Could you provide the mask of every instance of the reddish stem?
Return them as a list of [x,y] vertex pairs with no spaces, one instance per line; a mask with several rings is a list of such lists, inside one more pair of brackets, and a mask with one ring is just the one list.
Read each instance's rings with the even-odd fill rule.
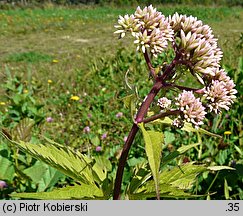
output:
[[123,175],[124,169],[128,154],[136,134],[137,133],[139,128],[138,129],[137,123],[138,123],[142,122],[144,118],[151,103],[153,102],[154,98],[163,86],[162,83],[157,81],[152,88],[150,92],[142,104],[138,112],[134,123],[126,141],[122,151],[121,156],[119,160],[118,169],[116,174],[116,178],[114,188],[114,192],[113,199],[116,200],[120,198],[120,193],[122,181],[122,177]]
[[120,197],[120,193],[121,189],[122,179],[127,158],[130,149],[134,139],[137,133],[139,128],[138,128],[137,124],[143,122],[145,116],[147,112],[149,107],[160,90],[164,87],[166,87],[166,83],[165,82],[176,65],[178,60],[180,59],[181,55],[177,53],[175,58],[160,77],[157,77],[154,68],[153,68],[149,57],[147,51],[144,54],[145,59],[150,71],[150,72],[154,79],[154,84],[150,92],[145,99],[142,104],[136,116],[135,121],[132,127],[124,146],[121,155],[118,166],[118,168],[115,181],[113,199],[117,201]]

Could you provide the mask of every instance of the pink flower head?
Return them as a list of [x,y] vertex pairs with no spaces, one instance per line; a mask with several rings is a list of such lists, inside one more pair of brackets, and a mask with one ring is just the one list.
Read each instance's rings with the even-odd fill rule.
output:
[[84,133],[89,133],[91,129],[90,128],[89,126],[86,126],[83,130]]
[[107,133],[106,131],[103,135],[102,133],[101,139],[103,140],[107,138]]
[[96,152],[98,152],[102,151],[102,147],[101,146],[97,146],[96,148]]
[[51,117],[47,117],[46,120],[46,122],[50,123],[53,122],[53,118]]
[[0,180],[0,189],[2,189],[8,187],[7,183],[4,181]]
[[116,118],[120,118],[124,115],[123,114],[122,112],[118,112],[116,115]]

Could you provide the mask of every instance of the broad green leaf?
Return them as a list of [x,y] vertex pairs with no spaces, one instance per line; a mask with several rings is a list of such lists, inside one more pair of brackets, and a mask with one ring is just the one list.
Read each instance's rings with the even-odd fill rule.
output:
[[1,180],[5,180],[12,181],[14,177],[15,171],[13,164],[8,158],[2,157],[0,154],[0,178]]
[[151,131],[146,131],[143,125],[144,124],[139,124],[139,126],[142,131],[143,136],[145,143],[145,149],[148,160],[152,173],[155,182],[156,192],[158,195],[159,191],[159,187],[158,189],[159,179],[159,171],[161,158],[162,146],[164,138],[162,133],[161,132]]
[[23,173],[32,179],[33,183],[38,185],[38,192],[45,191],[46,189],[51,187],[54,186],[63,175],[62,173],[61,173],[57,170],[40,161],[38,161],[32,166],[24,170]]
[[43,178],[38,182],[38,192],[40,192],[44,191],[49,188],[53,187],[64,175],[56,169],[50,166],[46,165],[48,168],[44,175],[43,174]]
[[[93,183],[94,181],[90,164],[92,161],[91,159],[77,151],[76,152],[70,148],[57,144],[45,144],[47,145],[39,144],[34,144],[26,142],[16,142],[8,139],[13,145],[19,148],[24,152],[29,154],[38,159],[55,168],[66,175],[78,181],[85,183]],[[8,138],[5,136],[6,140]]]
[[29,168],[28,168],[24,170],[23,169],[23,173],[32,179],[33,183],[37,184],[43,177],[43,176],[46,172],[48,168],[47,169],[47,165],[42,162],[38,161],[34,164],[34,165]]
[[53,191],[49,192],[26,193],[21,193],[11,194],[11,197],[23,198],[28,199],[34,199],[53,200],[59,200],[78,199],[93,199],[101,197],[103,197],[103,193],[101,189],[100,189],[94,184],[89,185],[85,184],[80,184],[82,185],[69,186],[59,189],[54,189]]
[[137,165],[138,164],[140,164],[148,160],[145,159],[147,158],[142,157],[138,157],[138,158],[133,157],[127,160],[127,164],[131,167],[133,167]]
[[234,168],[227,166],[211,166],[206,168],[211,171],[217,171],[226,169],[231,170],[236,170]]

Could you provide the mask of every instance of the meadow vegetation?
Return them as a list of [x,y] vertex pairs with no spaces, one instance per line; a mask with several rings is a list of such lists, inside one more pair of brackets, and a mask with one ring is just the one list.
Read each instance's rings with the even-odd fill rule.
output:
[[[90,6],[76,7],[58,7],[53,5],[44,9],[36,8],[0,10],[0,43],[1,51],[0,60],[1,64],[0,103],[0,126],[4,132],[12,136],[18,128],[19,123],[31,118],[32,132],[25,140],[35,144],[44,141],[47,137],[65,146],[69,146],[82,153],[92,156],[103,156],[111,162],[110,173],[114,177],[121,150],[131,126],[132,119],[129,108],[124,105],[124,97],[132,93],[125,83],[125,75],[128,70],[128,82],[134,84],[139,91],[139,97],[143,98],[149,90],[146,62],[141,54],[135,52],[135,47],[130,42],[117,40],[117,35],[113,34],[118,15],[130,13],[135,9],[128,7]],[[237,93],[237,99],[231,110],[216,116],[212,114],[202,128],[221,136],[221,138],[203,135],[199,137],[195,134],[164,126],[165,142],[163,149],[163,157],[182,146],[201,141],[200,149],[194,148],[169,163],[168,168],[191,161],[195,161],[206,164],[231,166],[236,170],[224,170],[212,172],[205,172],[197,178],[195,185],[190,191],[194,194],[208,195],[208,199],[243,199],[243,132],[242,123],[243,38],[243,9],[239,7],[210,7],[200,6],[196,7],[179,5],[160,5],[156,7],[166,15],[176,12],[195,16],[211,26],[215,34],[219,39],[219,44],[224,53],[223,63],[224,67],[236,84]],[[0,199],[11,199],[10,193],[19,192],[51,191],[55,188],[76,184],[73,179],[53,170],[47,165],[42,164],[30,156],[9,145],[2,138],[0,148],[0,180],[4,180],[9,187],[0,188]],[[125,170],[123,190],[130,181],[133,168],[147,160],[144,151],[144,143],[139,133],[131,150]],[[40,175],[33,174],[32,169],[40,169],[45,178]],[[192,80],[185,80],[189,85],[193,85]],[[206,199],[204,195],[196,199]]]

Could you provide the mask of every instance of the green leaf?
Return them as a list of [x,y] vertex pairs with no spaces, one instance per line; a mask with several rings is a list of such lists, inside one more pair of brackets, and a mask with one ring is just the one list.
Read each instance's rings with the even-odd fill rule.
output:
[[[185,122],[184,127],[181,128],[181,130],[189,132],[197,132],[211,136],[219,138],[223,138],[221,136],[210,132],[206,130],[201,128],[197,129],[194,128],[191,123]],[[162,124],[166,124],[171,125],[173,121],[173,120],[168,117],[166,117],[162,119],[157,119],[154,121],[149,123]]]
[[165,131],[164,133],[165,139],[164,137],[164,141],[166,145],[171,143],[175,140],[175,136],[174,133],[168,132],[170,131]]
[[38,192],[40,192],[44,191],[49,188],[53,187],[59,180],[59,179],[63,177],[64,175],[56,169],[47,165],[46,165],[48,168],[42,179],[38,182]]
[[158,183],[159,185],[159,171],[161,158],[162,146],[164,139],[163,135],[161,132],[151,131],[153,130],[147,131],[146,131],[143,125],[144,124],[139,124],[139,126],[142,131],[143,137],[145,141],[145,149],[149,164],[151,169],[155,184],[156,190],[157,195],[159,192]]
[[77,199],[94,199],[99,197],[103,197],[103,195],[102,190],[98,188],[95,184],[88,185],[86,184],[81,184],[83,185],[68,186],[64,188],[58,189],[54,189],[53,191],[49,192],[26,193],[20,193],[12,194],[9,196],[13,197],[29,199],[34,199],[53,200],[58,200]]
[[37,161],[34,165],[29,168],[28,168],[24,170],[23,169],[23,173],[32,179],[33,183],[37,184],[43,177],[43,176],[46,172],[48,168],[47,168],[46,164],[42,163],[44,162]]
[[181,154],[182,154],[189,150],[190,149],[195,147],[201,144],[202,143],[197,143],[193,144],[185,145],[177,149],[177,151]]
[[91,143],[96,146],[99,146],[100,144],[100,140],[98,136],[95,136],[91,138]]
[[221,136],[210,132],[206,130],[201,128],[197,129],[194,128],[191,123],[185,122],[184,127],[180,130],[183,130],[189,132],[197,132],[208,135],[213,137],[222,138]]
[[63,175],[62,173],[61,173],[57,170],[40,161],[38,161],[32,166],[24,170],[23,173],[32,179],[33,183],[38,185],[38,192],[45,191],[46,189],[51,187],[54,186]]
[[[160,193],[160,197],[171,198],[187,198],[200,197],[198,196],[192,195],[188,192],[185,191],[191,189],[195,182],[198,175],[206,170],[206,167],[201,165],[194,165],[190,163],[178,167],[176,167],[171,170],[166,170],[161,173],[160,172],[159,181]],[[155,190],[153,184],[154,183],[150,180],[137,190],[136,193],[130,195],[129,198],[134,199],[150,198],[154,197],[154,194]]]
[[162,159],[162,166],[166,165],[168,163],[179,156],[179,155],[183,154],[190,149],[195,147],[201,144],[199,143],[195,143],[197,144],[191,144],[183,146],[179,148],[175,151],[172,152],[168,155]]
[[136,94],[131,94],[127,96],[122,99],[126,108],[129,108],[131,113],[132,119],[136,110],[136,106],[135,104],[137,99],[136,98]]
[[31,155],[37,159],[42,161],[77,181],[85,183],[93,183],[94,181],[90,163],[92,162],[92,160],[78,151],[76,152],[70,148],[57,144],[54,142],[50,144],[42,145],[44,144],[34,144],[26,142],[17,142],[10,140],[2,133],[1,133],[5,138],[9,140],[13,145],[21,149],[22,151]]
[[167,170],[162,172],[160,175],[160,183],[166,183],[178,188],[186,190],[191,189],[192,186],[195,181],[197,176],[201,173],[205,171],[206,171],[206,167],[202,165],[194,165],[190,163],[188,163],[183,165],[182,165],[171,170]]
[[1,180],[5,180],[12,181],[14,177],[15,171],[13,164],[8,158],[2,157],[0,154],[0,178]]
[[229,189],[228,184],[226,179],[224,179],[224,192],[225,198],[227,201],[230,197],[229,196]]
[[207,168],[208,170],[213,171],[217,171],[226,169],[231,170],[236,170],[234,168],[227,166],[211,166]]
[[129,196],[135,193],[139,187],[143,185],[151,176],[151,172],[147,169],[147,163],[140,163],[135,167],[133,176],[128,186],[127,192]]
[[[161,184],[160,187],[160,197],[167,198],[190,198],[194,197],[194,196],[187,192],[185,192],[182,190],[176,188],[168,184]],[[155,197],[153,188],[144,188],[140,190],[139,189],[137,193],[131,194],[129,195],[129,199],[134,200],[140,200],[144,199],[153,198]]]
[[92,168],[93,170],[96,174],[101,182],[105,180],[107,176],[107,172],[110,171],[111,171],[112,167],[110,161],[104,157],[98,156],[96,157],[95,158],[95,162],[96,162]]

